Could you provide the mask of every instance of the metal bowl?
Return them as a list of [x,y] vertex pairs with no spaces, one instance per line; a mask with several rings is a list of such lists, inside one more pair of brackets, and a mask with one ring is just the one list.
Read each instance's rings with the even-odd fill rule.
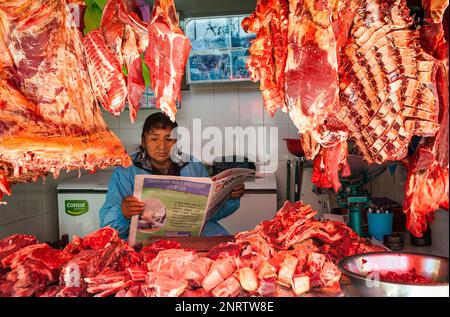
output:
[[[381,297],[436,297],[449,296],[449,273],[448,258],[437,256],[413,253],[391,252],[380,252],[374,253],[360,254],[344,258],[337,264],[342,273],[350,278],[351,282],[352,295],[358,296]],[[373,272],[385,273],[391,271],[398,273],[406,273],[415,267],[416,273],[432,280],[435,284],[414,284],[385,282],[379,280],[379,274]]]

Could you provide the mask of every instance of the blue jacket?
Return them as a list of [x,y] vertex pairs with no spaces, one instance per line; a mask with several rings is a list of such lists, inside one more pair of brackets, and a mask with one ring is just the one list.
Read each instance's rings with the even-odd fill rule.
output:
[[[112,175],[108,188],[106,199],[99,213],[101,227],[110,226],[119,231],[119,236],[123,239],[128,239],[130,221],[123,216],[121,209],[121,205],[123,198],[133,194],[134,188],[134,175],[151,174],[148,170],[142,169],[134,165],[127,168],[120,167],[116,168]],[[217,221],[228,216],[235,212],[240,206],[240,199],[229,199],[206,224],[201,236],[209,236],[230,235]],[[209,177],[207,170],[200,161],[191,158],[191,161],[184,165],[180,171],[180,176],[191,177]],[[134,153],[132,160],[137,156]]]

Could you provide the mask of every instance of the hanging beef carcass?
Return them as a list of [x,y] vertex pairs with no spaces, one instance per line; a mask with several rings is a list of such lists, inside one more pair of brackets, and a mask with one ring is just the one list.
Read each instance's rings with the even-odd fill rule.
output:
[[273,116],[276,110],[280,108],[285,111],[284,92],[285,79],[284,70],[286,65],[287,53],[286,49],[288,37],[288,0],[261,0],[257,2],[257,6],[252,15],[244,19],[242,23],[243,29],[247,32],[252,32],[257,34],[256,39],[252,43],[249,49],[250,55],[247,61],[247,66],[253,81],[260,81],[260,88],[263,97],[265,109]]
[[406,156],[409,143],[413,135],[424,136],[432,136],[438,131],[436,94],[433,78],[436,68],[435,59],[420,48],[419,31],[411,30],[413,22],[408,9],[403,1],[366,1],[354,21],[349,42],[342,53],[343,57],[340,69],[340,87],[341,91],[339,116],[350,131],[350,137],[355,140],[356,145],[369,163],[375,162],[380,164],[386,161],[394,161],[402,159]]
[[335,106],[338,95],[338,63],[336,49],[336,42],[332,26],[332,9],[329,1],[322,1],[317,5],[312,1],[302,1],[290,0],[289,5],[289,20],[288,43],[287,49],[288,53],[285,71],[285,82],[286,104],[291,118],[301,134],[312,131],[322,124],[330,109]]
[[[413,135],[426,136],[433,136],[439,127],[436,114],[437,105],[433,79],[436,69],[435,60],[420,48],[418,31],[412,30],[413,21],[409,16],[409,11],[403,1],[364,1],[355,15],[346,44],[341,48],[339,73],[340,99],[336,104],[338,121],[348,129],[350,138],[355,142],[358,149],[369,163],[400,160],[406,156],[409,143]],[[324,175],[317,179],[328,179],[337,174],[336,170],[324,170]],[[329,153],[323,148],[316,160],[323,160],[323,153]],[[319,186],[328,187],[326,182],[314,183]]]
[[10,194],[9,183],[34,181],[50,172],[56,177],[61,169],[70,170],[84,168],[92,171],[99,168],[105,168],[112,165],[130,165],[130,160],[119,140],[107,127],[96,104],[90,83],[79,31],[72,24],[65,1],[12,1],[0,3],[0,182],[1,192]]
[[164,111],[174,122],[176,111],[176,101],[181,99],[180,87],[182,78],[191,47],[189,40],[183,33],[179,26],[177,14],[173,0],[156,0],[153,9],[148,26],[149,40],[149,46],[146,51],[145,56],[145,61],[149,68],[151,77],[151,86],[157,99],[157,107]]
[[[376,0],[364,1],[355,0],[339,1],[307,1],[290,0],[288,44],[285,48],[288,54],[285,70],[285,107],[299,130],[303,149],[307,158],[315,159],[313,181],[318,187],[332,187],[336,190],[340,188],[338,173],[347,176],[349,171],[345,160],[347,139],[355,142],[355,146],[368,162],[381,164],[387,161],[397,161],[405,158],[411,138],[415,135],[428,138],[426,148],[428,152],[438,151],[441,158],[448,157],[448,147],[443,140],[448,134],[448,93],[448,61],[444,63],[437,47],[448,47],[440,43],[443,37],[438,31],[448,0],[422,1],[428,13],[428,24],[418,32],[404,0],[380,1]],[[408,178],[407,193],[404,208],[408,215],[410,231],[419,232],[413,228],[419,217],[448,204],[448,199],[444,199],[448,190],[448,159],[437,159],[438,163],[421,164],[430,157],[424,153],[421,161],[418,153],[414,159],[409,159],[410,172]],[[266,12],[271,12],[270,5],[260,6],[265,1],[258,1],[257,8],[249,20],[260,16],[261,8]],[[266,74],[259,74],[249,62],[248,67],[251,75],[261,79],[261,89],[264,93],[263,79]],[[271,57],[267,56],[273,49],[273,43],[266,41],[264,60],[270,61]],[[250,51],[250,61],[262,55]],[[424,173],[423,166],[434,166],[428,170],[428,177]],[[272,38],[284,34],[278,31],[278,35],[271,34]],[[439,188],[438,192],[431,190],[432,186]],[[259,28],[248,28],[250,32]],[[429,203],[418,203],[424,199]],[[259,72],[267,71],[262,67]]]
[[407,179],[405,183],[405,198],[403,208],[407,216],[407,228],[416,236],[421,236],[427,229],[427,223],[432,221],[434,211],[440,207],[448,210],[449,206],[449,109],[448,91],[449,87],[448,66],[449,59],[448,36],[448,1],[422,1],[426,11],[425,23],[420,30],[422,47],[428,53],[435,57],[438,65],[435,78],[439,108],[438,116],[440,125],[439,130],[434,137],[426,139],[419,147],[414,155],[405,161],[408,171]]
[[142,63],[141,56],[145,51],[148,45],[148,39],[147,24],[140,19],[132,10],[130,0],[110,0],[106,3],[102,16],[101,27],[88,33],[84,39],[84,44],[87,54],[87,62],[92,83],[96,97],[104,108],[115,116],[119,115],[125,107],[126,100],[128,100],[131,123],[136,118],[140,100],[145,90],[145,85],[142,73]]

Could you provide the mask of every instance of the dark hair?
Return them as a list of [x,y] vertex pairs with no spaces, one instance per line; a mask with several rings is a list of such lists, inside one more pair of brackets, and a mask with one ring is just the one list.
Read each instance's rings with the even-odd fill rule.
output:
[[150,132],[154,129],[168,129],[172,130],[178,126],[177,122],[172,122],[169,117],[162,112],[158,112],[152,114],[147,117],[144,123],[142,131],[141,139],[144,140],[145,135]]

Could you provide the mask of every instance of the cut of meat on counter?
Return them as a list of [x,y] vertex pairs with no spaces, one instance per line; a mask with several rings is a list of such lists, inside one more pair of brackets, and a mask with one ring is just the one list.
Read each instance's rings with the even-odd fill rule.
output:
[[286,202],[272,220],[264,221],[253,230],[237,234],[235,241],[215,246],[205,255],[181,247],[179,242],[167,240],[159,240],[145,246],[138,251],[119,238],[117,231],[109,227],[103,228],[82,238],[75,236],[63,250],[54,249],[30,236],[15,234],[0,241],[0,296],[72,297],[77,296],[115,297],[216,296],[228,297],[245,296],[304,296],[310,291],[318,291],[329,296],[342,294],[340,287],[341,273],[335,264],[343,257],[363,253],[385,251],[385,249],[371,244],[368,240],[361,238],[344,224],[332,221],[318,221],[313,218],[316,213],[311,207],[300,202],[292,203]]
[[[306,158],[314,160],[313,181],[318,187],[340,189],[339,175],[348,176],[346,140],[352,141],[359,152],[369,164],[380,164],[390,161],[403,161],[409,170],[405,190],[404,211],[407,215],[407,228],[416,236],[421,236],[436,209],[440,207],[448,209],[449,168],[448,157],[448,87],[448,0],[422,0],[426,18],[423,25],[416,25],[404,0],[383,1],[379,0],[362,1],[358,0],[322,1],[320,6],[311,5],[312,1],[286,0],[258,0],[255,11],[242,22],[243,29],[257,34],[249,50],[250,54],[247,64],[252,80],[260,82],[265,107],[272,116],[278,108],[288,113],[298,130]],[[408,157],[408,147],[413,136],[422,137],[422,144],[413,156]]]
[[89,79],[80,32],[68,22],[68,12],[65,0],[41,0],[39,1],[12,1],[0,3],[0,181],[0,194],[11,194],[10,184],[34,181],[51,172],[57,177],[61,169],[71,170],[84,168],[90,171],[115,165],[130,166],[130,159],[120,141],[108,128],[96,103]]

